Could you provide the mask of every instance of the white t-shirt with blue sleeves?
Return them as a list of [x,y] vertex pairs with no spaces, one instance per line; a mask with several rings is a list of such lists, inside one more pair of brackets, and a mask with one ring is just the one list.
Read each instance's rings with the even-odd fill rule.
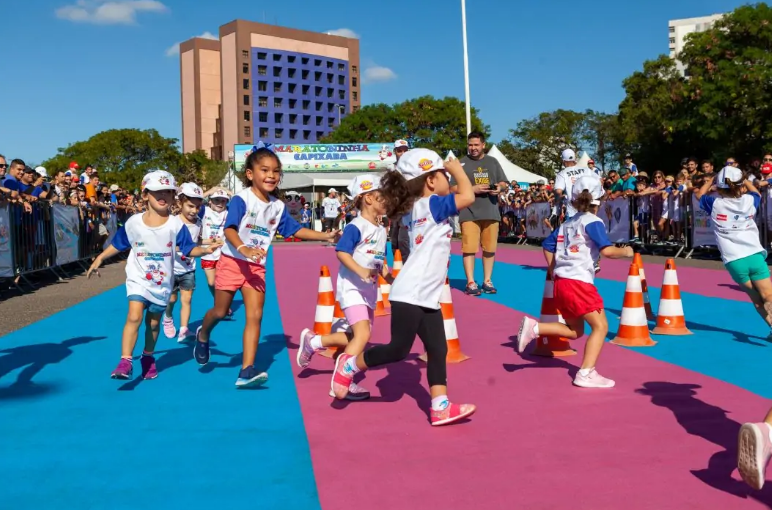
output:
[[113,247],[120,251],[131,250],[126,265],[127,282],[126,280],[127,296],[138,295],[157,305],[166,306],[172,291],[174,270],[174,255],[177,249],[187,257],[196,246],[188,230],[180,219],[172,215],[163,226],[157,227],[149,227],[143,221],[144,213],[130,217],[116,233],[111,243]]
[[[175,275],[180,275],[195,271],[196,267],[196,259],[183,254],[178,250],[175,257],[174,272]],[[197,244],[201,234],[201,221],[197,219],[197,222],[192,224],[182,222],[189,232],[194,244]]]
[[[341,237],[336,246],[336,251],[350,254],[356,263],[365,268],[377,270],[379,275],[386,260],[386,250],[387,234],[385,228],[374,224],[358,215],[346,226]],[[372,309],[376,307],[377,300],[378,278],[371,283],[367,283],[345,266],[341,265],[337,278],[336,297],[342,309],[357,305],[365,305]]]
[[407,228],[410,241],[410,256],[392,285],[389,301],[407,303],[431,309],[440,309],[439,301],[447,275],[453,229],[448,219],[458,214],[454,194],[443,196],[434,195],[416,200],[412,212],[402,217],[402,222]]
[[711,224],[722,259],[724,264],[759,253],[767,254],[759,239],[759,232],[755,220],[756,211],[759,206],[761,197],[756,193],[747,193],[738,198],[727,198],[705,194],[700,199],[700,208],[711,215]]
[[[243,244],[251,248],[259,248],[268,251],[275,235],[278,231],[285,238],[293,235],[302,228],[299,223],[290,216],[284,202],[272,196],[265,202],[259,199],[249,187],[239,193],[229,202],[227,217],[225,221],[224,229],[231,228],[236,229]],[[237,259],[264,266],[266,258],[253,262],[237,251],[238,246],[232,246],[226,239],[221,254]]]
[[597,216],[588,212],[577,214],[562,224],[543,242],[542,247],[555,255],[554,260],[554,276],[562,278],[577,280],[593,284],[595,275],[594,261],[598,259],[599,253],[602,249],[612,244],[608,238],[603,221]]

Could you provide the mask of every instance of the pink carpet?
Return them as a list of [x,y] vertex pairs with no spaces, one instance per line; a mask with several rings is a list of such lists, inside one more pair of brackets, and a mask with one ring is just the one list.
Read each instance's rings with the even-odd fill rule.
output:
[[[375,510],[445,509],[450,510],[529,509],[658,510],[765,508],[772,502],[772,483],[765,492],[753,493],[732,473],[738,422],[763,417],[769,402],[747,391],[609,344],[602,355],[601,372],[617,381],[617,388],[607,391],[580,390],[569,383],[581,356],[561,360],[521,359],[513,350],[511,340],[522,314],[487,300],[470,298],[454,290],[455,311],[463,350],[472,359],[449,367],[449,387],[452,400],[478,404],[478,413],[467,423],[436,429],[427,424],[429,400],[423,365],[413,359],[367,372],[361,384],[374,392],[370,402],[337,403],[328,396],[332,361],[318,356],[302,374],[294,363],[298,333],[313,323],[319,267],[325,263],[334,274],[338,267],[333,248],[297,244],[275,250],[274,259],[279,300],[285,332],[294,344],[290,350],[322,508],[332,510],[353,506]],[[725,280],[719,272],[687,269],[700,272],[700,294],[725,296],[731,291],[714,287]],[[539,265],[540,253],[503,250],[498,260]],[[389,317],[376,318],[374,342],[389,340]],[[623,278],[623,262],[604,264],[604,277]],[[661,271],[652,266],[650,279],[661,282]],[[412,352],[422,353],[419,340]]]

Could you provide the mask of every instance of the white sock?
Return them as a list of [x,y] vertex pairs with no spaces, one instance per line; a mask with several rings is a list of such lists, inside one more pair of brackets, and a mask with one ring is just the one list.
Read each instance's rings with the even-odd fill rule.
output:
[[538,323],[535,323],[533,327],[533,331],[536,336],[540,335],[539,334],[539,328]]
[[593,366],[592,368],[582,369],[579,370],[579,374],[585,377],[587,376],[595,370],[595,369]]
[[315,335],[310,341],[309,343],[310,347],[314,350],[318,350],[322,348],[323,347],[322,342],[321,336],[319,335]]
[[356,360],[356,356],[351,356],[353,357],[349,358],[345,364],[343,369],[346,374],[353,375],[359,372],[361,370],[357,367]]
[[449,401],[447,395],[444,395],[433,398],[431,402],[431,406],[432,410],[437,411],[441,411],[446,409],[449,405]]
[[767,425],[769,437],[770,441],[772,441],[772,425],[769,424],[765,422],[766,426]]

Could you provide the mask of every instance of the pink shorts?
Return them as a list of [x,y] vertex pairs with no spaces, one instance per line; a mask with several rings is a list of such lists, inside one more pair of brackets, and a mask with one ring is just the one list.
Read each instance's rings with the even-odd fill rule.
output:
[[265,267],[261,265],[250,263],[244,260],[233,258],[223,254],[217,264],[217,269],[215,279],[215,290],[234,291],[242,289],[245,285],[251,287],[261,292],[265,293],[266,287],[265,277],[266,271]]
[[343,309],[344,314],[349,325],[352,326],[358,322],[365,321],[365,320],[369,321],[372,327],[374,316],[374,310],[365,305],[354,305],[347,308]]
[[217,265],[218,260],[203,260],[203,259],[199,262],[201,262],[201,266],[203,270],[215,269]]
[[554,283],[554,299],[555,305],[564,319],[570,320],[582,317],[586,314],[604,309],[604,304],[594,285],[578,280],[556,277]]

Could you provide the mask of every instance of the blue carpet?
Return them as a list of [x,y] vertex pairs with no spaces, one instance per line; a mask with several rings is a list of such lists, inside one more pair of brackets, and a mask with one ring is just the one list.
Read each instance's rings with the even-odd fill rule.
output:
[[[139,362],[135,362],[135,380],[122,382],[108,378],[119,359],[121,334],[127,308],[124,286],[120,286],[0,339],[0,480],[0,509],[132,509],[157,506],[168,510],[202,508],[229,510],[245,508],[314,510],[320,508],[307,439],[287,353],[273,275],[273,263],[268,258],[268,288],[257,367],[269,370],[270,378],[265,389],[237,391],[233,386],[241,364],[241,342],[244,320],[237,294],[235,321],[221,323],[213,333],[212,361],[202,369],[193,361],[190,349],[160,335],[157,350],[158,380],[139,380]],[[194,331],[212,302],[203,272],[199,271],[192,315]],[[142,352],[144,326],[135,353]]]

